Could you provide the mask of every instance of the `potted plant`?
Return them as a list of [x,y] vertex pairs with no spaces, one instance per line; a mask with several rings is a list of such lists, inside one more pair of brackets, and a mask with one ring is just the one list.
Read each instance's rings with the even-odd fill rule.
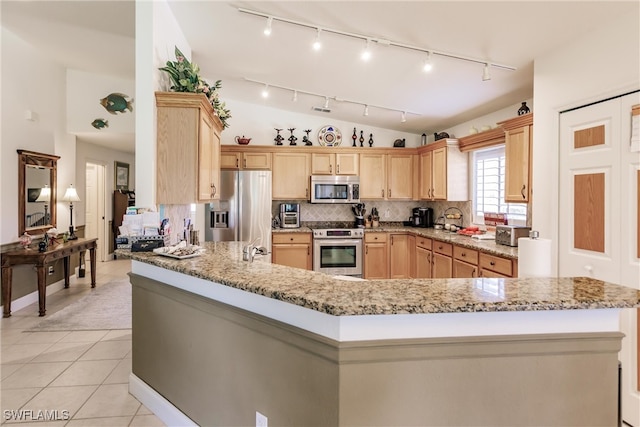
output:
[[173,91],[178,92],[201,93],[205,95],[212,106],[215,113],[219,118],[223,126],[223,129],[229,127],[228,121],[231,117],[230,111],[226,107],[225,102],[220,100],[218,91],[222,86],[221,80],[217,80],[213,85],[209,85],[205,80],[200,77],[200,70],[198,65],[189,61],[176,46],[175,51],[176,61],[167,61],[166,66],[158,69],[168,73],[172,84],[170,88]]

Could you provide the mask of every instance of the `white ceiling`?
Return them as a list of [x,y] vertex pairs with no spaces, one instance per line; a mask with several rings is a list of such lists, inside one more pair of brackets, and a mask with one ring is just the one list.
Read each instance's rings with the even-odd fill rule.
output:
[[[432,133],[533,97],[533,59],[596,29],[602,23],[626,13],[638,14],[638,1],[614,2],[467,1],[279,1],[174,1],[168,2],[192,49],[192,60],[200,66],[204,78],[211,83],[220,78],[223,82],[221,98],[269,105],[281,109],[403,131]],[[135,4],[131,1],[5,1],[1,3],[3,25],[63,64],[76,69],[128,78],[134,78],[135,60]],[[365,41],[323,32],[323,47],[318,53],[310,49],[316,30],[274,21],[271,37],[262,35],[267,19],[238,12],[239,7],[328,28],[513,66],[516,72],[492,68],[492,80],[482,82],[482,65],[438,56],[433,58],[434,69],[428,75],[421,71],[424,54],[393,47],[375,46],[372,59],[366,64],[358,57]],[[400,112],[369,107],[369,116],[364,118],[362,105],[330,100],[331,114],[310,111],[312,106],[323,106],[325,98],[299,93],[297,102],[292,102],[292,92],[273,88],[267,101],[260,98],[261,86],[244,79],[253,79],[334,98],[418,113],[408,114],[406,123],[400,123]],[[83,135],[82,139],[92,142],[91,135]]]

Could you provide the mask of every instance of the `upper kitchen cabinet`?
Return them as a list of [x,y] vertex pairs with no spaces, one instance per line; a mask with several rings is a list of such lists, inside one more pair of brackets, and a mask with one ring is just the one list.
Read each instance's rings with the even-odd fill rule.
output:
[[468,189],[468,153],[461,153],[458,148],[458,141],[454,139],[443,139],[434,143],[423,146],[418,149],[420,157],[420,199],[429,200],[464,201],[469,200]]
[[404,154],[362,153],[360,156],[360,198],[366,200],[413,200],[413,171],[414,155],[410,154]]
[[533,128],[533,113],[520,116],[498,123],[498,125],[504,129],[505,135],[505,201],[516,203],[529,203],[531,194],[531,165]]
[[187,204],[211,201],[220,197],[218,193],[220,175],[220,137],[222,125],[205,96],[201,94],[170,92],[156,92],[157,120],[157,149],[156,204]]
[[270,152],[254,150],[249,150],[245,148],[240,150],[235,146],[223,145],[221,148],[221,169],[234,170],[272,170],[272,155]]
[[273,200],[295,200],[300,199],[309,200],[310,196],[309,190],[310,182],[310,173],[311,155],[308,153],[286,152],[273,152],[272,193]]
[[311,174],[314,175],[358,175],[359,171],[359,155],[356,153],[312,153]]

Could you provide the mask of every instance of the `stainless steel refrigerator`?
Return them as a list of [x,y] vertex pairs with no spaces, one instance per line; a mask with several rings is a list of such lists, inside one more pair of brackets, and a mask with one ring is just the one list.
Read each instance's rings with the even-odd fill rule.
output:
[[271,171],[221,171],[220,188],[220,200],[205,204],[205,241],[241,241],[265,247],[269,252],[269,262],[271,249],[272,199],[272,180]]

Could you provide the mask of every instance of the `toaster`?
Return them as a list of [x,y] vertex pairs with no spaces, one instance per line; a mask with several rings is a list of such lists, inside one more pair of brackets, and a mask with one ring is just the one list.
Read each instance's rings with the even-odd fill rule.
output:
[[531,229],[530,227],[521,226],[505,225],[497,225],[495,232],[495,243],[510,246],[518,246],[518,239],[521,237],[528,237]]

